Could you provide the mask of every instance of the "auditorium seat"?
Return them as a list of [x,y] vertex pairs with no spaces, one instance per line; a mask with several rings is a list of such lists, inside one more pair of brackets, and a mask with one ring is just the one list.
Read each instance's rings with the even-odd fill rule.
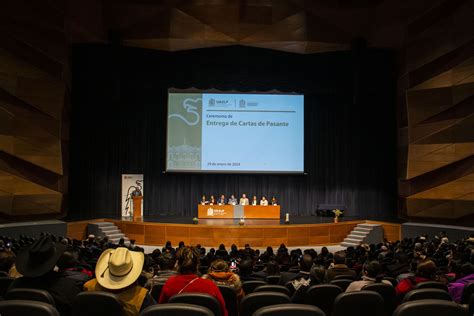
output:
[[383,298],[384,299],[385,315],[390,316],[391,316],[396,306],[396,295],[395,288],[391,285],[383,283],[374,283],[366,285],[361,290],[374,291],[380,294]]
[[165,304],[152,305],[146,308],[140,313],[140,316],[214,316],[214,313],[209,309],[203,306],[195,305],[191,304],[177,303],[169,303]]
[[234,287],[223,285],[218,285],[218,287],[224,299],[226,304],[226,308],[229,315],[230,316],[234,316],[238,315],[238,308],[239,308],[237,300],[237,295]]
[[337,275],[332,279],[335,280],[343,279],[350,280],[354,280],[357,278],[353,275],[349,274],[340,274],[342,275]]
[[9,287],[14,280],[14,278],[3,276],[1,277],[0,278],[0,297],[4,297]]
[[23,288],[17,288],[8,291],[5,295],[5,300],[26,300],[37,301],[49,304],[55,307],[55,302],[53,298],[50,293],[44,290],[39,289]]
[[4,301],[0,301],[0,315],[21,315],[25,316],[29,315],[34,316],[60,316],[59,312],[57,311],[55,307],[50,304],[42,302],[37,301],[25,300],[6,300]]
[[461,304],[468,304],[472,295],[473,293],[474,295],[474,282],[471,282],[464,286],[461,299]]
[[304,303],[318,307],[324,311],[327,316],[332,315],[334,304],[335,299],[338,295],[342,293],[342,289],[339,286],[330,284],[322,284],[320,285],[316,285],[309,287],[305,295],[304,299]]
[[467,316],[467,309],[458,304],[457,303],[443,300],[428,299],[424,300],[419,300],[407,302],[402,304],[395,309],[393,316],[422,316],[426,315],[433,316]]
[[161,294],[164,283],[160,283],[162,282],[154,284],[152,288],[151,289],[150,294],[158,303]]
[[417,284],[415,288],[415,289],[430,288],[440,289],[443,290],[448,291],[448,289],[446,285],[440,282],[436,281],[425,281],[427,282],[422,282]]
[[345,316],[349,315],[354,316],[379,316],[384,314],[384,302],[382,296],[376,292],[372,291],[366,291],[363,290],[359,291],[350,292],[346,293],[343,293],[337,296],[334,302],[334,308],[332,316]]
[[242,299],[241,306],[241,311],[240,316],[252,316],[254,312],[263,307],[280,304],[287,304],[291,303],[290,298],[286,295],[281,293],[273,292],[259,292],[257,293],[252,293],[247,295]]
[[82,292],[77,295],[73,303],[72,314],[74,316],[106,316],[121,315],[122,311],[122,304],[115,294],[105,292],[98,291],[96,292]]
[[255,288],[254,293],[259,292],[268,292],[266,291],[272,292],[276,292],[285,294],[289,296],[290,296],[290,292],[288,288],[284,286],[278,285],[262,285]]
[[340,287],[342,289],[343,293],[347,288],[353,281],[354,280],[346,279],[336,279],[331,281],[330,280],[330,284],[336,285]]
[[317,307],[309,305],[299,304],[279,304],[277,305],[269,306],[261,308],[254,313],[253,316],[289,316],[287,315],[296,316],[327,316],[322,310]]
[[280,282],[281,277],[278,275],[269,275],[271,276],[267,276],[266,279],[267,284],[278,285]]
[[474,315],[474,295],[471,295],[469,300],[468,303],[469,314],[470,316]]
[[395,287],[396,287],[398,283],[396,279],[392,277],[383,277],[383,280],[387,280],[387,281],[391,282],[391,284]]
[[220,305],[216,298],[208,294],[204,293],[190,292],[185,293],[177,294],[173,296],[169,299],[169,303],[180,303],[197,305],[205,307],[212,311],[216,316],[223,314],[221,311]]
[[448,292],[440,289],[432,288],[423,288],[421,289],[416,289],[409,292],[404,296],[403,301],[404,302],[413,301],[417,300],[432,299],[443,300],[452,301],[452,299]]
[[267,285],[267,283],[263,281],[254,280],[252,281],[246,281],[242,283],[242,287],[244,291],[245,294],[249,294],[254,292],[255,288],[256,288],[263,285]]

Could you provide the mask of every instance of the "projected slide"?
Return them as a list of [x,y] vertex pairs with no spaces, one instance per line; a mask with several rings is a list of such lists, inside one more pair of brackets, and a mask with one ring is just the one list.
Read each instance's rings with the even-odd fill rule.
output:
[[227,94],[205,93],[169,93],[168,102],[167,155],[166,170],[178,172],[200,172],[297,173],[304,173],[304,95],[263,94]]

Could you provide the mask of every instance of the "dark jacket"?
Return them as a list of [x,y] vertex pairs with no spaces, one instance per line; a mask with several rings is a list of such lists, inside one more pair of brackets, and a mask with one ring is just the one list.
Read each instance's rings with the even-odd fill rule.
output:
[[78,287],[76,282],[70,279],[63,277],[59,274],[53,271],[52,271],[44,275],[36,278],[26,277],[22,277],[15,279],[9,288],[9,290],[19,288],[29,288],[46,290],[50,293],[54,300],[59,313],[63,316],[67,316],[71,315],[71,309],[72,303],[77,294],[81,292],[81,288]]

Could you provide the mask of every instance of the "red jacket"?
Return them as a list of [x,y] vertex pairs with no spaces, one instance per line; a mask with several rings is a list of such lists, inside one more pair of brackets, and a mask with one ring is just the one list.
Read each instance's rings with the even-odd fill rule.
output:
[[[184,288],[184,290],[180,293],[189,292],[197,292],[209,294],[217,299],[220,305],[223,316],[228,316],[224,300],[222,295],[218,287],[210,280],[200,278],[194,274],[183,274],[181,275],[173,276],[168,279],[163,287],[160,298],[158,303],[167,303],[171,297],[177,294]],[[189,283],[195,279],[197,280],[192,283]]]
[[428,281],[432,281],[429,279],[424,278],[416,276],[415,277],[411,277],[404,279],[398,283],[398,284],[395,289],[397,296],[401,300],[404,296],[407,293],[414,289],[417,284]]

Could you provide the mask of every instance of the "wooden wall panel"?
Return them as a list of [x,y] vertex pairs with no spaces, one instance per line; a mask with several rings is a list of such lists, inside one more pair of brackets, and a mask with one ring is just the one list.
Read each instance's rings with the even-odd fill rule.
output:
[[[212,247],[217,248],[222,242],[228,249],[233,243],[242,248],[247,243],[253,247],[264,248],[268,246],[278,247],[281,243],[293,247],[297,247],[339,244],[357,224],[367,222],[365,221],[350,221],[346,222],[322,224],[289,225],[247,226],[239,227],[239,226],[170,224],[120,221],[116,220],[104,219],[116,224],[129,239],[135,239],[137,243],[142,244],[162,246],[169,240],[175,246],[182,240],[187,244],[200,244],[205,247]],[[394,241],[400,239],[400,224],[367,221],[369,223],[378,223],[383,226],[385,238]],[[80,239],[84,238],[88,221],[68,223],[68,236]],[[89,222],[105,220],[100,218]]]

